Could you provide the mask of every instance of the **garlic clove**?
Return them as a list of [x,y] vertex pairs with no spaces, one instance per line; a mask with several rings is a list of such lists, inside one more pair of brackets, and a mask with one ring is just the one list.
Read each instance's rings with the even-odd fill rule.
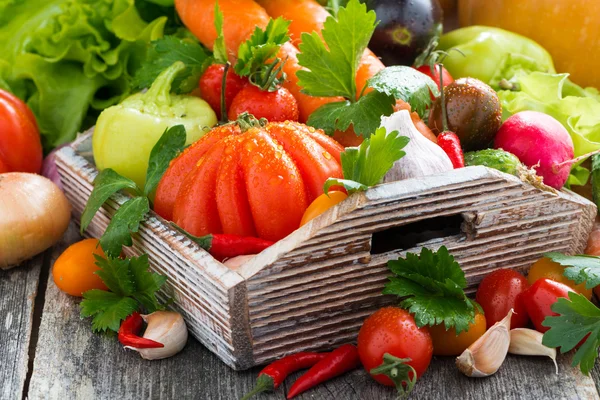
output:
[[187,327],[181,314],[171,311],[157,311],[148,315],[142,315],[142,317],[147,324],[143,337],[162,343],[165,346],[161,348],[147,348],[143,349],[126,346],[125,347],[139,352],[142,358],[149,360],[163,359],[174,355],[181,351],[187,343],[188,333]]
[[551,358],[555,366],[556,374],[558,374],[558,368],[556,360],[557,353],[556,348],[551,348],[544,345],[542,343],[543,334],[535,330],[524,328],[515,328],[510,331],[510,344],[508,352],[512,354],[536,356],[547,356]]
[[508,352],[510,340],[510,322],[513,312],[512,308],[505,318],[495,324],[483,335],[461,354],[456,360],[456,364],[460,371],[467,376],[472,377],[486,377],[495,373],[500,367],[504,361]]

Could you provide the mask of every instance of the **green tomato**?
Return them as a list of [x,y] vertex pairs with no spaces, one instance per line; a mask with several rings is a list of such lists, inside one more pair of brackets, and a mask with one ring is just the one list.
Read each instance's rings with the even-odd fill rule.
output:
[[196,97],[173,95],[169,93],[172,81],[180,70],[183,64],[176,63],[161,73],[148,91],[131,96],[118,105],[105,109],[98,118],[93,137],[93,152],[96,165],[99,170],[111,168],[120,174],[133,180],[142,190],[144,187],[150,152],[165,130],[175,125],[182,124],[186,129],[187,137],[186,144],[190,144],[197,140],[210,130],[217,122],[217,116],[206,101]]

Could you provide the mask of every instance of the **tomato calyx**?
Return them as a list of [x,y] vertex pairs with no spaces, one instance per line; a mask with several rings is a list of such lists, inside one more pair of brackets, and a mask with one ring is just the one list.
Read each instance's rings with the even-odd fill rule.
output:
[[[370,370],[371,375],[386,375],[395,385],[401,399],[405,397],[412,391],[417,380],[417,375],[416,371],[408,362],[413,361],[409,358],[398,358],[386,352],[383,356],[383,363],[379,366]],[[412,377],[410,374],[412,371]],[[405,383],[406,389],[404,386]]]
[[287,77],[283,71],[283,67],[287,59],[282,61],[280,58],[275,58],[273,62],[263,65],[257,69],[248,76],[249,82],[264,91],[273,92],[279,89]]

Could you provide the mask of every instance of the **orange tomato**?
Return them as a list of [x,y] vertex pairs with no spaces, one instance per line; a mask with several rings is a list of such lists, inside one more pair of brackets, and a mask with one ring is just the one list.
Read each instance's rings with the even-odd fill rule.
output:
[[564,276],[563,274],[565,267],[549,259],[544,257],[533,264],[527,277],[529,283],[532,285],[539,279],[544,278],[559,282],[568,286],[575,291],[585,296],[588,300],[591,299],[592,293],[592,289],[586,289],[585,282],[578,284]]
[[100,269],[95,264],[94,254],[105,257],[97,239],[86,239],[69,246],[58,258],[54,264],[52,273],[54,281],[58,288],[64,292],[73,296],[81,297],[84,292],[93,289],[107,290],[106,286],[101,279],[95,272]]
[[306,210],[303,216],[301,221],[300,226],[302,226],[344,200],[349,196],[345,193],[340,191],[329,191],[328,195],[324,193],[317,197],[309,206]]
[[486,332],[486,317],[482,314],[477,312],[473,323],[469,325],[468,330],[456,335],[456,331],[454,327],[446,331],[444,324],[436,325],[428,328],[433,342],[433,354],[441,356],[452,356],[459,355]]

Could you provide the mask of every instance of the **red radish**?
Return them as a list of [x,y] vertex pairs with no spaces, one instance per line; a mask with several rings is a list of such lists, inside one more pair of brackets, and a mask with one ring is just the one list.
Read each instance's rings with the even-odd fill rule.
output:
[[513,115],[505,121],[495,136],[494,148],[502,149],[511,153],[518,157],[520,161],[529,167],[533,167],[538,175],[542,177],[545,184],[556,189],[562,189],[569,175],[574,155],[574,146],[570,135],[560,122],[548,115],[537,111],[523,111]]

